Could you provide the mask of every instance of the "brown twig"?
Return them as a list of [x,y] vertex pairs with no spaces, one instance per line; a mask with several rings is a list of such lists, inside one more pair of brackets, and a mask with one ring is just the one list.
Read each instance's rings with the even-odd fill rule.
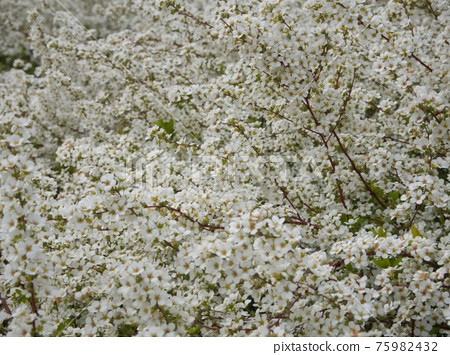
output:
[[389,112],[383,109],[382,109],[371,102],[367,101],[364,102],[370,105],[376,109],[383,112],[387,114],[389,114]]
[[436,324],[433,326],[441,329],[448,330],[446,331],[450,330],[450,326],[443,324]]
[[229,25],[226,21],[221,18],[220,20],[232,31],[233,31],[233,27],[232,29],[231,25]]
[[[421,262],[422,262],[431,266],[435,269],[438,269],[440,267],[437,263],[430,260],[429,261],[422,259],[421,258]],[[398,254],[398,256],[403,257],[414,259],[415,259],[415,257],[409,253],[405,252],[401,252],[403,253]]]
[[[306,220],[301,217],[297,209],[293,203],[290,199],[288,195],[288,193],[284,187],[280,186],[278,186],[282,192],[284,197],[295,211],[297,215],[297,217],[293,217],[299,220],[298,221],[300,222],[297,222],[289,221],[285,223],[295,224],[308,225],[312,225],[315,229],[319,229],[318,225],[307,222]],[[278,184],[276,180],[274,181]]]
[[279,324],[280,322],[292,308],[296,302],[298,302],[303,295],[300,293],[299,293],[295,300],[282,312],[275,316],[274,319],[277,319],[274,323],[268,326],[269,330],[270,329]]
[[340,259],[331,264],[332,267],[335,268],[339,267],[340,266],[345,264],[345,259]]
[[211,231],[218,230],[218,229],[222,230],[225,228],[221,226],[210,225],[202,223],[194,219],[186,214],[180,210],[172,207],[171,206],[161,205],[152,205],[154,206],[147,205],[142,206],[145,208],[153,208],[160,209],[165,208],[177,213],[192,222],[197,224],[203,228]]
[[274,284],[267,280],[263,278],[258,274],[254,274],[253,277],[254,278],[256,278],[262,281],[267,284],[272,285],[270,286],[274,286]]
[[290,30],[292,31],[292,27],[288,25],[282,15],[280,15],[281,21],[284,25],[286,25],[289,29]]
[[429,9],[432,13],[434,16],[437,21],[438,19],[438,17],[433,8],[432,5],[429,0],[425,0],[428,5]]
[[400,143],[412,145],[411,143],[401,140],[391,137],[387,136],[383,137],[385,139],[389,139]]
[[103,210],[105,211],[96,212],[92,213],[95,215],[99,215],[109,212],[108,210]]
[[219,333],[220,327],[216,326],[217,327],[211,327],[206,325],[198,320],[195,320],[194,324],[195,324],[208,329],[213,331],[217,333],[218,331]]
[[344,154],[347,158],[352,166],[353,169],[357,174],[363,183],[365,187],[369,192],[384,209],[386,209],[386,206],[380,199],[368,184],[365,180],[361,173],[349,155],[347,151],[342,144],[336,132],[333,132],[334,136],[335,136],[340,147]]
[[284,119],[292,123],[294,123],[294,121],[286,117],[285,116],[273,111],[268,109],[264,107],[262,107],[256,104],[253,104],[253,106],[259,109],[266,111],[275,115],[280,118]]
[[343,105],[340,111],[339,117],[335,125],[330,133],[329,137],[327,138],[326,142],[328,142],[332,135],[335,131],[339,124],[342,119],[347,107],[347,105],[350,100],[356,76],[356,72],[354,69],[351,85],[347,94]]
[[340,197],[341,202],[346,210],[348,210],[347,206],[346,205],[342,189],[340,183],[341,182],[337,180],[337,184],[338,190]]
[[1,293],[0,296],[0,300],[4,308],[6,313],[11,316],[12,316],[12,313],[6,301],[6,299],[1,296]]
[[160,305],[157,303],[156,305],[158,309],[162,314],[167,324],[171,324],[170,323],[166,315]]
[[188,17],[192,19],[198,23],[202,25],[210,28],[214,28],[215,27],[211,25],[205,21],[201,20],[197,18],[193,15],[185,10],[182,10],[178,9],[175,5],[171,5],[175,11],[176,12],[184,16]]
[[[290,199],[288,195],[288,193],[284,187],[280,186],[279,187],[279,188],[282,192],[284,197],[289,203],[291,206],[295,211],[299,219],[306,222],[300,215],[297,209],[293,203]],[[276,178],[275,181],[277,184]]]
[[165,240],[162,241],[166,244],[166,245],[170,247],[176,251],[179,252],[179,249],[176,247],[171,243]]
[[77,299],[68,292],[69,293],[67,293],[70,298],[75,301],[81,304],[83,307],[87,307],[88,305],[84,302]]
[[433,70],[426,64],[422,61],[416,56],[414,55],[416,54],[412,53],[411,56],[422,65],[431,72],[433,72]]
[[300,198],[298,194],[297,193],[297,197],[300,202],[301,203],[306,207],[313,212],[317,214],[318,212],[307,204]]
[[419,210],[423,203],[423,202],[419,204],[416,208],[416,210],[409,224],[409,228],[411,228],[413,224],[415,218]]
[[335,86],[335,90],[337,90],[339,86],[339,82],[342,70],[342,68],[340,67],[338,72],[337,75]]
[[[36,314],[36,316],[39,316],[38,310],[37,309],[35,296],[34,287],[33,281],[30,282],[31,300],[31,307],[34,314]],[[37,336],[36,323],[36,319],[33,319],[32,324],[33,330],[32,334],[33,336]]]
[[311,289],[314,290],[317,295],[322,297],[326,299],[332,303],[336,306],[338,305],[333,299],[329,297],[318,292],[317,288],[314,287],[304,282],[300,282],[300,281],[296,283],[299,284],[306,286]]
[[35,294],[34,289],[34,285],[32,281],[30,282],[31,296],[31,305],[33,313],[36,313],[34,314],[39,315],[36,304]]

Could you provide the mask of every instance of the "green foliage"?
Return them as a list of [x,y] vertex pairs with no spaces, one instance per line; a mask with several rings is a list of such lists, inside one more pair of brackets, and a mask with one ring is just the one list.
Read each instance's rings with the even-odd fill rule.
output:
[[385,259],[377,259],[372,261],[379,267],[383,269],[390,268],[388,267],[393,267],[397,266],[402,262],[403,258],[389,258]]
[[171,138],[174,136],[174,121],[172,118],[170,121],[166,122],[164,120],[160,119],[160,120],[154,123],[156,125],[163,129]]
[[123,324],[118,327],[116,334],[117,337],[132,337],[136,335],[138,331],[138,326],[134,324]]

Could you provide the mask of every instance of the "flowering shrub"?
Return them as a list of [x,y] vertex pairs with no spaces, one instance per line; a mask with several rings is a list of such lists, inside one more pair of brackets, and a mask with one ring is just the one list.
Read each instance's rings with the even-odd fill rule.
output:
[[[447,1],[269,0],[182,1],[178,0],[74,1],[66,8],[62,1],[2,1],[5,32],[0,80],[0,333],[10,336],[40,335],[49,336],[165,336],[341,336],[345,335],[444,336],[450,335],[450,290],[449,69],[450,10]],[[15,9],[16,4],[29,9],[26,17]]]

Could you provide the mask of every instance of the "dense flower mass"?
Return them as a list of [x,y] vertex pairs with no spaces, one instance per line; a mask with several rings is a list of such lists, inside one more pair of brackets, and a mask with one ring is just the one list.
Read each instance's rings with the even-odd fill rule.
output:
[[450,8],[447,0],[370,0],[111,0],[105,1],[7,0],[1,1],[0,84],[0,334],[11,336],[293,336],[439,336],[450,336],[450,159],[449,72]]

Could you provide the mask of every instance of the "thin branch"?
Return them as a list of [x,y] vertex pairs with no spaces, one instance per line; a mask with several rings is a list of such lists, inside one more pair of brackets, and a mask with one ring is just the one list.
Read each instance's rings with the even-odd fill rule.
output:
[[145,208],[155,208],[159,209],[164,208],[168,209],[179,214],[192,222],[197,224],[203,228],[211,231],[219,229],[223,230],[224,228],[225,227],[205,224],[198,221],[189,216],[180,210],[172,207],[171,206],[161,205],[152,205],[154,206],[147,205],[142,206]]
[[283,17],[284,16],[280,16],[282,23],[288,27],[290,31],[291,30],[292,32],[292,27],[288,25]]
[[210,327],[206,325],[198,320],[195,320],[194,324],[195,324],[208,329],[213,331],[217,333],[218,331],[219,333],[220,327],[216,326],[217,327]]
[[256,278],[263,281],[263,282],[272,286],[274,286],[274,284],[267,280],[263,278],[258,274],[255,274],[254,273],[253,278]]
[[69,293],[67,293],[70,298],[75,301],[81,304],[83,307],[87,307],[88,305],[84,302],[77,299],[68,292]]
[[337,184],[338,190],[340,197],[341,202],[346,210],[348,210],[347,206],[346,205],[342,189],[340,183],[341,182],[337,180]]
[[[288,195],[288,193],[284,187],[280,186],[279,187],[283,194],[284,198],[288,201],[291,206],[295,211],[299,219],[306,222],[300,215],[297,209],[293,203],[290,199]],[[276,178],[275,181],[276,183]]]
[[411,56],[422,65],[431,72],[433,72],[433,70],[426,64],[416,56],[414,55],[416,54],[412,53]]
[[419,204],[416,208],[416,210],[409,224],[409,228],[411,228],[413,224],[415,218],[419,210],[423,203],[423,202]]
[[[31,307],[34,314],[36,314],[36,316],[40,316],[39,315],[36,304],[35,294],[33,281],[30,282],[31,296]],[[33,336],[37,336],[36,323],[36,319],[33,319],[32,324],[33,330],[32,334]]]
[[[431,266],[435,269],[437,269],[440,267],[437,263],[430,260],[424,260],[422,257],[421,262],[422,262]],[[405,252],[401,252],[403,253],[398,254],[398,256],[403,257],[414,259],[415,259],[415,257],[409,253]],[[442,287],[444,287],[443,285]]]
[[[284,187],[278,185],[278,186],[282,192],[284,197],[295,211],[297,215],[297,219],[301,222],[297,223],[290,221],[292,222],[288,222],[292,224],[312,225],[315,229],[319,229],[318,225],[307,222],[306,220],[301,217],[297,209],[293,203],[290,199],[288,195],[288,193]],[[274,181],[278,184],[276,180]]]
[[0,295],[0,300],[5,310],[8,315],[12,316],[12,313],[6,301],[6,299],[1,296],[1,293]]
[[291,310],[295,303],[297,303],[303,295],[300,292],[294,301],[292,301],[292,302],[285,310],[274,317],[274,318],[278,319],[275,322],[267,327],[270,329],[279,324],[280,322],[286,315]]
[[331,298],[327,296],[320,293],[319,292],[316,288],[304,282],[299,281],[299,282],[296,283],[299,284],[306,286],[311,289],[315,291],[316,294],[326,299],[332,303],[337,306],[338,304]]
[[388,139],[402,143],[412,145],[411,143],[401,140],[400,140],[392,137],[386,136],[382,138],[387,139]]
[[360,178],[366,188],[369,192],[384,209],[386,209],[386,206],[368,184],[365,180],[361,173],[349,155],[347,151],[342,144],[336,132],[333,132],[334,136],[335,136],[340,147],[352,166],[353,169],[357,174]]
[[233,31],[233,27],[232,29],[231,25],[229,25],[226,21],[221,18],[220,20],[232,31]]
[[294,123],[294,121],[278,113],[268,109],[260,106],[256,104],[253,104],[253,106],[259,109],[266,111],[275,115],[292,123]]
[[356,72],[354,69],[353,73],[353,77],[352,80],[351,85],[347,94],[343,105],[340,111],[339,117],[329,136],[326,141],[328,144],[328,142],[332,135],[335,131],[343,117],[347,107],[347,105],[350,100],[354,84],[356,77]]
[[387,114],[388,114],[390,113],[385,110],[380,108],[371,102],[367,101],[364,102],[370,105],[376,109],[383,112]]
[[165,240],[162,241],[166,244],[166,245],[170,247],[176,251],[179,252],[179,249],[176,247],[171,243]]
[[342,70],[340,66],[338,73],[337,72],[337,76],[335,86],[335,90],[337,90],[339,86],[339,82]]
[[160,305],[158,303],[156,304],[158,309],[162,314],[167,324],[171,324],[170,323],[166,315]]
[[449,331],[450,330],[450,326],[443,324],[435,324],[434,327],[435,327]]
[[432,5],[429,0],[425,0],[428,5],[429,9],[432,13],[434,16],[437,21],[438,19],[438,17],[433,8]]
[[175,5],[171,5],[176,12],[184,16],[188,17],[192,19],[198,23],[202,25],[210,28],[214,28],[215,27],[211,25],[205,21],[201,20],[197,18],[193,15],[185,10],[181,10],[176,7]]
[[39,315],[36,304],[35,294],[34,289],[34,285],[32,281],[30,282],[31,296],[31,305],[33,313],[36,313],[34,314]]
[[318,212],[307,204],[300,198],[298,194],[297,193],[297,197],[300,202],[301,203],[308,208],[308,209],[317,214]]

